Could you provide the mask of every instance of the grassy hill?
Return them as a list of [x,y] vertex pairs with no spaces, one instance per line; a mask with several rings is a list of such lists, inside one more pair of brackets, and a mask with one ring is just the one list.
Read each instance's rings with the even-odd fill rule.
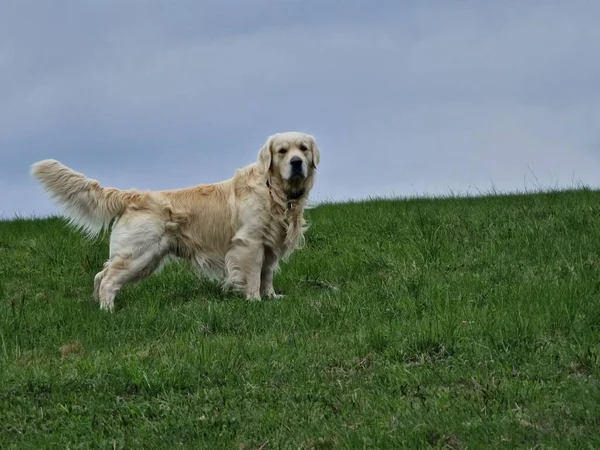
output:
[[421,199],[324,205],[306,212],[311,223],[306,248],[294,254],[275,279],[276,288],[288,295],[282,300],[248,303],[239,297],[223,295],[215,285],[196,279],[184,266],[173,265],[141,284],[126,288],[118,298],[115,314],[104,313],[91,299],[92,279],[108,255],[106,239],[90,243],[59,219],[0,221],[0,448],[319,448],[531,448],[539,444],[546,448],[600,448],[600,192],[577,190],[568,192],[458,199]]

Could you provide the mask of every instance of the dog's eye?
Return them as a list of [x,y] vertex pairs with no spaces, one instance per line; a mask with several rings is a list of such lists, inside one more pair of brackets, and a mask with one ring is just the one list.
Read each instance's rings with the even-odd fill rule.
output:
[[280,148],[278,151],[279,154],[285,154],[287,151],[287,149],[285,148]]
[[308,147],[304,144],[302,144],[299,146],[300,150],[304,152],[308,150]]

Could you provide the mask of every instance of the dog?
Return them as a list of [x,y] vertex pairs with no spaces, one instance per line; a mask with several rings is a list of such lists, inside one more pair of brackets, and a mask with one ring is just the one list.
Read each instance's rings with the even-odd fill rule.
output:
[[32,164],[30,173],[62,209],[61,215],[72,225],[92,239],[111,226],[109,258],[94,279],[93,295],[102,310],[113,311],[115,298],[124,285],[145,279],[158,271],[170,258],[179,258],[189,262],[197,275],[220,281],[224,291],[237,291],[250,301],[282,297],[274,291],[273,278],[281,260],[285,260],[295,250],[304,245],[304,234],[308,226],[304,218],[304,211],[320,160],[320,151],[313,135],[291,131],[270,135],[259,151],[257,161],[237,170],[232,178],[220,182],[170,190],[141,191],[136,189],[124,190],[101,186],[99,182],[69,168],[52,158]]

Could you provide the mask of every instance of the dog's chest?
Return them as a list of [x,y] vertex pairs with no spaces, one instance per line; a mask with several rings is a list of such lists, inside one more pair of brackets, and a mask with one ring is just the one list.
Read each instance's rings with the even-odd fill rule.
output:
[[274,220],[268,225],[265,237],[265,244],[273,249],[279,256],[284,258],[296,249],[299,245],[302,238],[302,212],[294,209],[289,209],[279,216],[278,220]]
[[267,225],[266,229],[265,238],[266,244],[272,247],[279,249],[283,249],[284,244],[286,237],[287,231],[289,227],[289,218],[284,216],[280,216],[275,220],[270,221]]

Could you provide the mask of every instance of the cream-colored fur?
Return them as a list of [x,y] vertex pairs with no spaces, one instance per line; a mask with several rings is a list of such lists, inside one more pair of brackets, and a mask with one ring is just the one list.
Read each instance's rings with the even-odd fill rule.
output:
[[154,191],[123,190],[101,187],[99,183],[53,160],[38,161],[31,168],[31,173],[64,210],[63,215],[90,237],[96,236],[114,220],[110,237],[110,256],[103,269],[95,276],[94,294],[102,309],[113,310],[115,296],[124,285],[144,279],[154,273],[168,257],[178,257],[189,261],[197,272],[223,281],[224,287],[241,291],[248,300],[259,300],[263,297],[278,297],[273,288],[273,275],[280,261],[301,245],[306,226],[303,213],[308,194],[313,185],[320,154],[314,138],[310,135],[297,132],[286,132],[271,135],[258,153],[258,161],[238,170],[231,179],[212,184],[204,184],[182,189]]

